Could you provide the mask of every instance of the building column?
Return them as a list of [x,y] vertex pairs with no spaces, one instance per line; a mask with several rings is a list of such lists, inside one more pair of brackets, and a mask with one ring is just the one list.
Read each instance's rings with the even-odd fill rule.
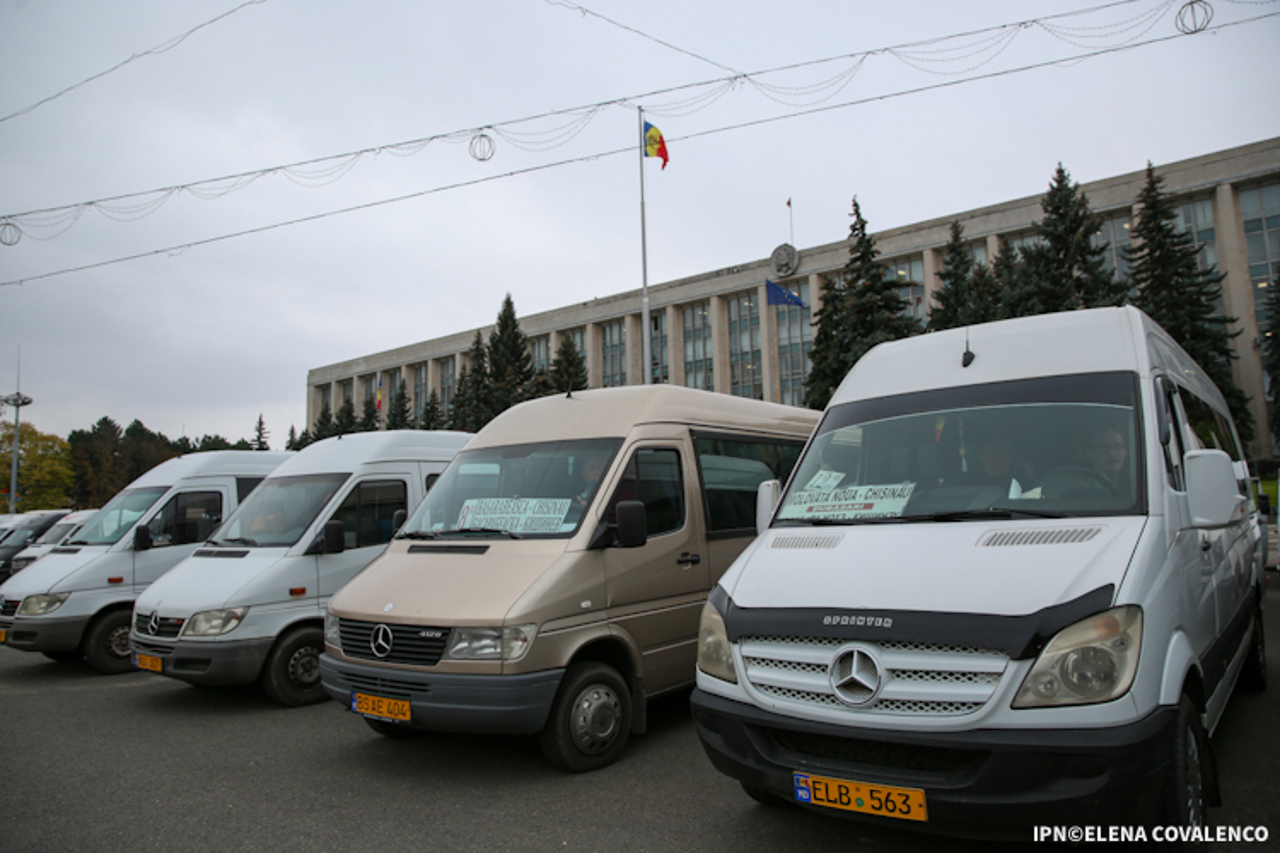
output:
[[709,299],[709,318],[712,332],[711,345],[713,356],[713,390],[719,393],[731,393],[731,375],[729,349],[728,314],[727,300],[723,296],[713,295]]
[[1239,356],[1232,363],[1233,378],[1239,388],[1250,398],[1249,409],[1254,418],[1255,437],[1247,452],[1251,458],[1271,457],[1266,404],[1266,394],[1261,357],[1261,333],[1257,325],[1254,294],[1249,268],[1243,221],[1235,188],[1229,183],[1217,185],[1214,195],[1214,225],[1219,271],[1226,274],[1221,284],[1224,310],[1227,316],[1236,318],[1233,329],[1241,331],[1233,345]]
[[668,350],[669,384],[682,387],[685,383],[684,354],[684,343],[682,323],[683,311],[675,306],[671,305],[665,308],[666,315]]
[[598,388],[603,387],[602,336],[601,326],[597,323],[588,323],[585,327],[584,343],[585,353],[583,353],[587,366],[589,388]]
[[941,249],[925,248],[923,252],[923,303],[921,307],[923,316],[923,321],[927,323],[929,315],[933,302],[933,296],[939,288],[938,273],[941,267],[939,256]]
[[626,365],[627,385],[643,385],[645,381],[645,367],[643,363],[643,337],[644,333],[643,316],[640,314],[628,315],[624,318],[624,338],[626,354]]
[[778,342],[777,311],[775,307],[768,304],[767,285],[763,284],[757,287],[757,298],[760,309],[760,329],[762,384],[763,400],[776,403],[780,398],[780,380],[778,366]]

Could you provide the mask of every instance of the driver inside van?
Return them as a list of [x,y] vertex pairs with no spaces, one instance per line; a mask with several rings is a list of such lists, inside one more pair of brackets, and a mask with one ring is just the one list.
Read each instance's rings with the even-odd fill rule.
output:
[[1085,444],[1081,454],[1091,468],[1114,489],[1118,489],[1126,482],[1125,469],[1128,456],[1128,447],[1124,436],[1120,430],[1110,427],[1104,427],[1096,432]]

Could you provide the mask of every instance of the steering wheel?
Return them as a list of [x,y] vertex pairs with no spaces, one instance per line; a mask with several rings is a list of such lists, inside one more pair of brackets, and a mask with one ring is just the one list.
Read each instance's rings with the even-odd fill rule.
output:
[[1102,474],[1091,468],[1079,466],[1070,466],[1056,469],[1047,473],[1041,484],[1044,493],[1057,497],[1068,496],[1073,493],[1088,494],[1099,492],[1112,495],[1115,491],[1115,485]]

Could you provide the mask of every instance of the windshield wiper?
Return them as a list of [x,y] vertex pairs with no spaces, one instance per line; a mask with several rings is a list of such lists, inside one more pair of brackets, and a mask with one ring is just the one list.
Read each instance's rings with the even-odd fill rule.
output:
[[903,517],[908,521],[959,521],[981,519],[1011,519],[1017,517],[1024,517],[1056,519],[1066,517],[1060,513],[1028,509],[1004,507],[988,507],[990,508],[937,512],[925,515]]
[[208,544],[215,546],[231,544],[241,545],[251,547],[258,547],[259,543],[253,539],[245,537],[234,537],[223,540],[209,540]]
[[519,534],[505,529],[478,527],[469,527],[467,528],[460,528],[451,532],[458,533],[473,533],[493,535],[502,535],[514,539],[522,539],[523,537]]
[[443,538],[439,532],[427,530],[419,530],[417,531],[405,531],[398,534],[396,538],[417,539],[438,539]]

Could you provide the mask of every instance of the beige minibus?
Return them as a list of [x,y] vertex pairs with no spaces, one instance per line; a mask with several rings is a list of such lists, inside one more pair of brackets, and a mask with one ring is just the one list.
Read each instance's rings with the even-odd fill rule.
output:
[[383,735],[395,737],[421,730],[539,735],[542,750],[553,763],[575,772],[596,769],[617,760],[631,732],[644,732],[646,699],[690,684],[694,681],[698,619],[708,591],[756,534],[756,495],[761,481],[786,480],[819,416],[810,410],[673,386],[637,386],[576,392],[522,403],[497,417],[468,443],[380,557],[334,595],[327,610],[321,677],[325,690]]

